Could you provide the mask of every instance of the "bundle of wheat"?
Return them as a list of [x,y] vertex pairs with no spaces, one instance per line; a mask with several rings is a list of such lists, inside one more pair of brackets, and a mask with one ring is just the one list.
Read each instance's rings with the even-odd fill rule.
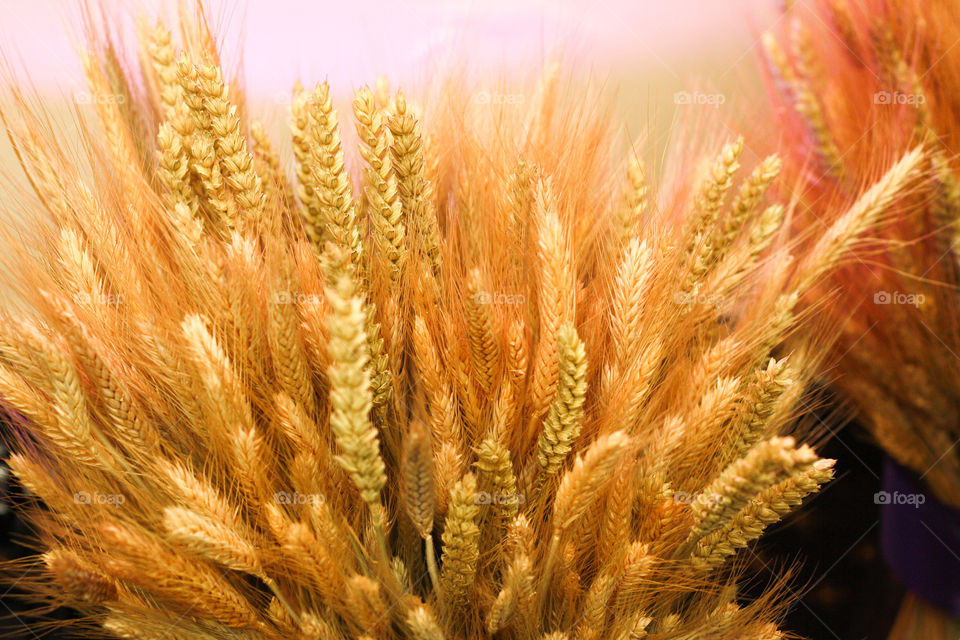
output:
[[832,476],[832,463],[786,436],[818,356],[805,343],[773,359],[771,351],[794,326],[797,298],[835,264],[891,197],[916,177],[922,156],[911,151],[822,236],[806,259],[793,261],[777,238],[786,208],[764,201],[781,163],[767,157],[734,189],[744,143],[730,142],[702,172],[682,171],[653,198],[641,161],[619,149],[603,98],[568,94],[552,68],[523,103],[483,104],[448,84],[421,110],[384,85],[358,91],[352,104],[361,170],[350,175],[329,88],[294,89],[290,121],[296,169],[292,186],[262,126],[250,120],[236,84],[225,85],[215,46],[201,15],[182,20],[179,55],[165,26],[144,29],[140,72],[124,70],[110,41],[96,40],[85,62],[100,129],[87,131],[83,159],[70,156],[17,88],[4,120],[36,195],[23,212],[55,223],[10,252],[25,305],[6,311],[0,334],[0,395],[23,419],[10,468],[37,499],[28,514],[37,532],[41,568],[20,579],[44,602],[76,608],[79,632],[128,638],[735,638],[778,639],[779,592],[738,603],[732,557]]
[[[890,222],[874,231],[891,241],[835,274],[844,294],[831,309],[838,321],[846,320],[852,306],[858,305],[836,347],[844,355],[837,383],[857,404],[879,441],[896,460],[920,473],[941,500],[960,507],[960,452],[952,446],[960,436],[960,364],[955,355],[960,347],[960,309],[956,294],[960,276],[957,263],[958,213],[957,167],[952,157],[960,132],[955,120],[960,53],[950,48],[960,35],[960,20],[954,3],[879,0],[855,5],[837,1],[814,3],[810,10],[793,9],[788,18],[789,46],[783,47],[772,33],[764,36],[774,95],[780,107],[781,124],[789,143],[786,168],[805,190],[805,205],[798,208],[801,225],[816,226],[832,222],[877,168],[916,144],[927,140],[932,149],[932,165],[922,185],[907,200],[891,201]],[[912,384],[901,384],[902,376],[910,377]],[[829,74],[821,66],[829,60]]]
[[[860,186],[882,166],[916,144],[927,144],[931,160],[923,180],[910,193],[889,202],[887,221],[871,231],[879,241],[857,261],[836,272],[834,282],[844,292],[823,309],[844,330],[834,349],[840,357],[836,384],[860,410],[864,421],[888,455],[907,471],[894,472],[921,478],[940,502],[955,509],[960,508],[960,354],[960,191],[955,150],[960,139],[957,117],[960,52],[953,48],[960,36],[960,13],[955,2],[892,0],[827,0],[787,6],[780,37],[770,32],[764,38],[770,93],[778,110],[779,130],[786,141],[786,175],[801,188],[802,206],[798,207],[797,228],[832,224],[854,198]],[[928,573],[926,578],[906,579],[912,587],[940,592],[934,600],[943,607],[957,600]],[[927,542],[938,548],[956,537],[939,528]],[[944,550],[943,570],[949,572],[956,553]],[[941,635],[928,637],[956,637],[956,622]],[[934,609],[911,605],[904,612],[921,611]]]

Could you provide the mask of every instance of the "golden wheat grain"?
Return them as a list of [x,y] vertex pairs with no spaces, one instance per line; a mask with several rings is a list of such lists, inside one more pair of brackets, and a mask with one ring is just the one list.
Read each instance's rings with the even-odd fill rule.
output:
[[476,478],[471,474],[467,474],[454,485],[450,493],[450,504],[445,523],[442,537],[443,543],[443,553],[441,561],[440,587],[445,611],[451,614],[464,605],[476,574],[479,551],[478,547],[480,531],[478,527],[479,509],[477,502]]
[[586,379],[587,365],[585,348],[573,327],[567,325],[560,328],[557,338],[558,368],[558,382],[554,398],[543,424],[543,428],[538,441],[538,462],[541,474],[545,477],[552,476],[560,471],[579,434],[584,411],[583,406],[587,390]]
[[344,275],[335,286],[328,288],[327,297],[330,308],[328,319],[330,368],[329,368],[331,416],[330,425],[340,451],[337,461],[350,476],[361,493],[363,500],[372,506],[379,503],[379,494],[386,481],[384,462],[380,455],[378,434],[370,421],[372,398],[369,373],[366,368],[368,354],[361,300],[355,294],[356,286]]
[[431,199],[432,187],[426,179],[424,145],[419,123],[409,109],[403,93],[398,93],[394,103],[393,113],[388,122],[389,129],[393,137],[391,151],[399,195],[412,237],[418,243],[413,247],[437,277],[441,271],[441,261],[438,226]]

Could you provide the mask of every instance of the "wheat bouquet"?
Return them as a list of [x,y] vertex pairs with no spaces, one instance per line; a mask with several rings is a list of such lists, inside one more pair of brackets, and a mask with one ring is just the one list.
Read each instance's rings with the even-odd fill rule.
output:
[[[877,496],[881,502],[895,502],[886,509],[886,554],[905,582],[960,618],[960,563],[955,554],[960,503],[960,348],[960,189],[955,156],[960,134],[957,118],[960,53],[952,47],[960,36],[960,12],[955,2],[874,0],[862,2],[837,0],[787,8],[781,36],[764,35],[771,89],[787,144],[786,172],[801,189],[803,204],[798,210],[798,227],[827,225],[841,215],[863,182],[902,152],[921,142],[928,146],[931,162],[916,190],[890,203],[888,221],[871,232],[880,242],[834,275],[843,292],[823,312],[844,330],[836,345],[839,360],[836,384],[861,411],[863,420],[895,463],[888,465],[888,491]],[[935,637],[939,634],[930,630],[909,632],[903,637]],[[903,557],[904,547],[927,547],[927,551]],[[897,500],[913,501],[894,518]],[[923,500],[927,505],[919,512],[911,506]],[[955,637],[956,625],[942,637]]]
[[38,220],[37,230],[10,249],[20,305],[8,304],[0,333],[0,395],[18,424],[10,467],[25,489],[39,556],[16,568],[18,581],[45,606],[71,606],[78,634],[127,638],[623,638],[779,639],[780,590],[750,602],[737,601],[735,555],[831,477],[833,464],[782,434],[796,416],[817,352],[801,343],[788,354],[773,351],[794,326],[797,298],[839,260],[898,190],[915,179],[922,157],[910,151],[797,261],[777,238],[786,209],[764,199],[781,163],[766,157],[738,180],[743,143],[730,141],[716,157],[689,156],[654,195],[636,153],[622,151],[603,99],[570,90],[550,68],[521,104],[480,104],[451,84],[429,93],[420,108],[382,84],[357,91],[345,121],[357,130],[357,149],[347,151],[327,84],[293,91],[290,118],[295,179],[291,182],[262,125],[251,120],[237,83],[225,84],[213,38],[201,14],[183,16],[177,51],[166,27],[142,28],[139,66],[129,70],[110,39],[94,39],[84,61],[95,118],[77,155],[64,151],[50,124],[15,85],[3,119],[34,193],[10,198],[3,206]]

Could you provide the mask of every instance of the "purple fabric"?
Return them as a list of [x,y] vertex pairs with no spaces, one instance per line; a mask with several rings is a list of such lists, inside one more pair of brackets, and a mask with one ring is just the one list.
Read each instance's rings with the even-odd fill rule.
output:
[[882,505],[882,544],[884,556],[896,575],[913,593],[960,619],[960,510],[954,509],[938,501],[913,472],[887,458],[884,470],[884,490],[876,495],[876,501]]

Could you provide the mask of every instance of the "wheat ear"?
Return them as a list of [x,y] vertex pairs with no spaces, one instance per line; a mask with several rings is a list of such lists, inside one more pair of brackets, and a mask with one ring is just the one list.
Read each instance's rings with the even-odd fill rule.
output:
[[479,510],[477,495],[476,478],[471,474],[467,474],[457,482],[451,490],[449,510],[446,519],[442,537],[443,549],[440,579],[442,601],[447,615],[453,615],[465,603],[473,584],[479,558],[479,541],[480,531],[478,526]]
[[329,312],[327,325],[330,338],[328,348],[331,363],[329,369],[331,415],[330,424],[341,454],[335,458],[349,475],[359,490],[364,501],[373,508],[380,505],[380,491],[386,483],[385,466],[379,450],[379,438],[369,416],[372,403],[369,372],[366,367],[369,358],[365,333],[362,303],[350,278],[345,275],[333,286],[327,289]]
[[544,480],[559,473],[567,456],[573,448],[573,444],[580,432],[587,387],[586,377],[587,371],[586,351],[575,330],[570,324],[560,328],[557,338],[558,372],[558,382],[554,398],[548,411],[538,443],[537,459],[541,476]]
[[82,602],[92,604],[99,604],[116,599],[118,595],[118,590],[116,582],[76,554],[70,550],[60,547],[56,547],[43,554],[42,559],[47,569],[52,575],[62,590],[71,597]]
[[434,585],[439,585],[439,576],[436,564],[432,533],[436,508],[433,463],[433,456],[428,436],[425,429],[418,422],[414,422],[408,436],[404,442],[404,453],[402,465],[403,473],[403,501],[408,515],[419,535],[426,542],[426,557],[429,574]]
[[407,218],[410,233],[415,249],[432,270],[434,277],[439,277],[441,270],[440,234],[432,200],[432,187],[426,178],[423,137],[417,120],[409,109],[405,97],[398,92],[395,101],[393,114],[389,120],[388,126],[393,136],[391,152],[401,203]]

